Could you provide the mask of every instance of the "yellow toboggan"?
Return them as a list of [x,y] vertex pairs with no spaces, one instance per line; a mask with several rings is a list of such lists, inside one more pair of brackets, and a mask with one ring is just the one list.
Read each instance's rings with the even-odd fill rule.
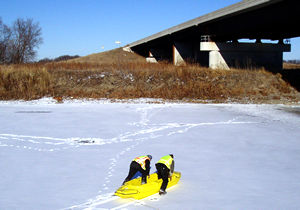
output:
[[[127,182],[118,189],[114,194],[122,198],[127,198],[142,199],[149,196],[159,192],[162,183],[162,179],[158,179],[157,174],[158,173],[154,173],[150,175],[150,178],[147,178],[147,184],[141,184],[141,177],[131,180]],[[169,178],[169,180],[167,188],[169,188],[177,184],[181,176],[181,172],[174,172],[172,176],[172,179]]]

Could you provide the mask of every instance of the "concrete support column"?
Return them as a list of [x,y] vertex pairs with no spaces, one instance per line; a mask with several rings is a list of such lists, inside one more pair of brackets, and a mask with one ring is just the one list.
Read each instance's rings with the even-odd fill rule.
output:
[[157,63],[158,62],[156,58],[155,58],[151,52],[151,50],[149,51],[149,55],[150,56],[146,57],[146,61],[149,63]]
[[230,69],[231,67],[238,68],[264,68],[274,72],[278,71],[282,69],[282,62],[283,52],[289,52],[291,46],[288,44],[277,44],[255,43],[229,43],[207,42],[200,42],[200,52],[209,52],[209,67],[213,69],[218,69],[216,68],[225,69]]
[[176,45],[173,45],[173,64],[176,65],[184,65],[186,64],[183,58],[180,53],[176,47]]
[[197,43],[189,42],[175,42],[173,45],[173,64],[176,65],[184,65],[188,62],[195,62],[197,59],[198,45]]
[[146,57],[146,61],[150,62],[155,63],[159,61],[164,61],[162,60],[170,61],[172,58],[172,50],[171,45],[169,46],[164,46],[154,47],[149,50],[149,53],[147,59]]
[[230,69],[227,63],[224,59],[220,52],[220,51],[213,50],[209,52],[209,68],[216,69],[223,69],[228,70]]

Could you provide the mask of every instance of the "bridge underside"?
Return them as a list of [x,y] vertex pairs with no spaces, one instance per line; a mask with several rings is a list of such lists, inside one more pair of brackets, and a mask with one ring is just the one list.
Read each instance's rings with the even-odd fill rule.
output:
[[[290,45],[282,42],[286,39],[300,36],[299,19],[299,7],[297,1],[293,0],[274,0],[266,3],[224,15],[210,20],[208,15],[198,18],[200,23],[175,31],[173,26],[169,32],[168,30],[161,32],[162,35],[137,44],[130,47],[133,51],[148,58],[149,61],[154,61],[167,60],[177,65],[189,62],[197,62],[203,65],[213,68],[223,68],[238,67],[242,68],[251,66],[258,67],[264,67],[269,70],[273,71],[277,71],[282,68],[282,53],[290,51]],[[261,39],[277,40],[278,44],[265,44],[261,43]],[[257,43],[238,43],[238,39],[254,39]],[[221,10],[210,14],[214,15],[225,11]],[[205,18],[209,20],[201,22],[201,18]],[[245,4],[245,1],[239,4]],[[199,21],[195,18],[193,21]],[[180,28],[182,24],[177,26]]]

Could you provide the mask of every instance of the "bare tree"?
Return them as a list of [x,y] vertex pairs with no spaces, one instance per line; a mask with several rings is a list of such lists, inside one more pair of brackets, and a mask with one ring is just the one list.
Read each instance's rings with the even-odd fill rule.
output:
[[12,33],[11,39],[11,43],[9,46],[9,52],[11,60],[10,63],[24,63],[32,61],[35,58],[36,54],[35,48],[38,48],[41,43],[42,43],[41,30],[38,23],[33,23],[33,19],[22,20],[24,19],[17,19],[14,23],[11,29]]
[[41,29],[38,23],[34,23],[32,19],[17,19],[13,24],[11,28],[3,24],[1,17],[0,19],[0,63],[26,63],[31,61],[35,58],[36,54],[35,48],[36,50],[42,42]]
[[9,44],[11,36],[11,31],[7,25],[3,24],[1,17],[0,20],[0,64],[6,63],[9,62],[8,54],[9,48]]

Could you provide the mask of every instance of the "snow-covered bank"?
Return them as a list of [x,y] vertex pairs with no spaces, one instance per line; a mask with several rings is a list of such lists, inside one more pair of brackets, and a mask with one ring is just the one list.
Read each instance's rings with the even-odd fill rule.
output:
[[[123,209],[147,209],[151,208],[170,209],[300,209],[300,164],[300,123],[299,106],[273,105],[207,104],[185,104],[167,103],[163,104],[131,103],[111,103],[107,100],[97,101],[66,101],[62,105],[51,99],[43,99],[38,101],[24,102],[0,102],[0,209]],[[175,170],[182,172],[182,178],[178,185],[171,189],[167,195],[158,200],[147,198],[141,201],[123,200],[111,196],[127,175],[130,161],[138,155],[151,154],[153,158],[151,171],[155,171],[154,163],[162,156],[173,152],[175,159]]]

